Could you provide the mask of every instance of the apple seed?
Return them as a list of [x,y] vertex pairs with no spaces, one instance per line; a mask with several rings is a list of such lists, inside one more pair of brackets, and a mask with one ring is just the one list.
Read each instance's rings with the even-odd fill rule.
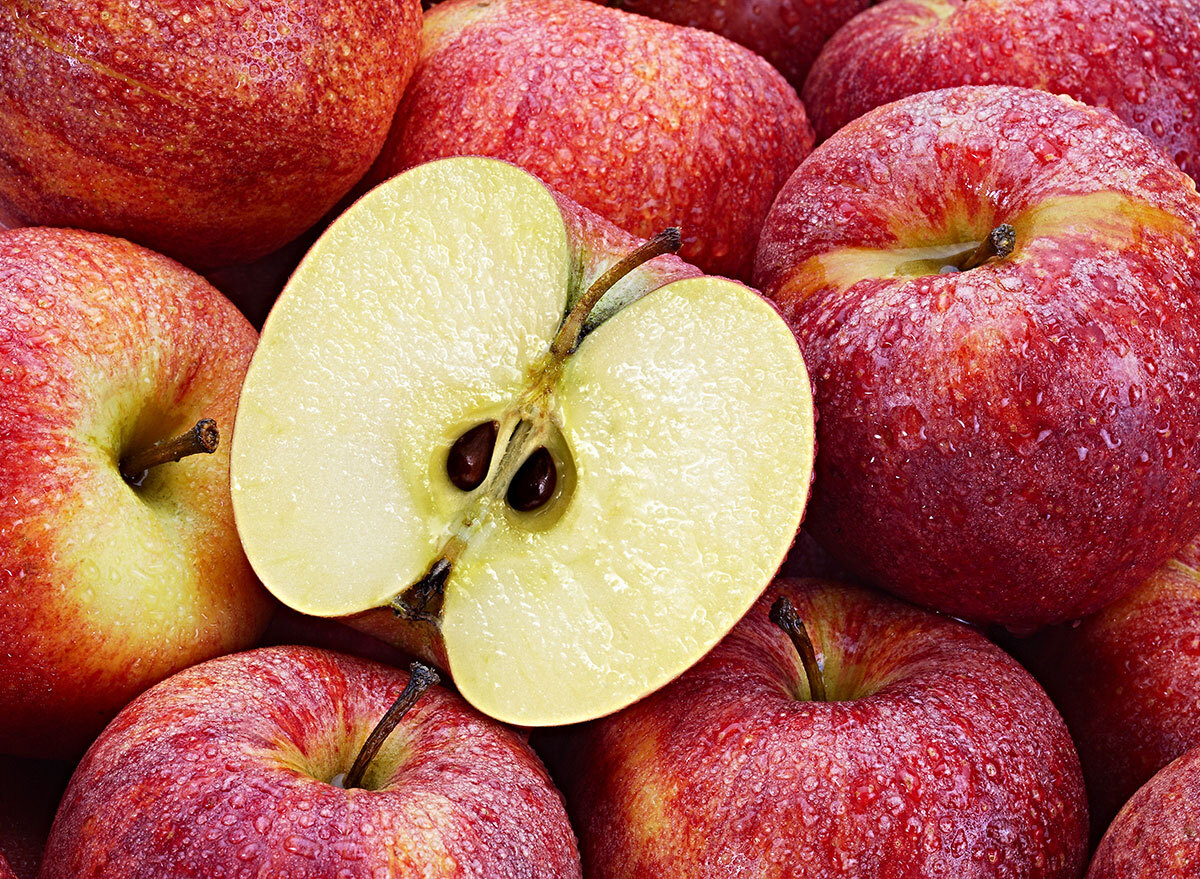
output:
[[541,446],[524,462],[510,484],[506,497],[508,504],[519,512],[530,512],[539,508],[547,503],[553,495],[557,484],[557,469],[552,455],[545,446]]
[[480,424],[463,433],[450,448],[446,464],[447,475],[452,483],[462,491],[471,491],[480,486],[487,475],[498,435],[499,422],[492,420]]

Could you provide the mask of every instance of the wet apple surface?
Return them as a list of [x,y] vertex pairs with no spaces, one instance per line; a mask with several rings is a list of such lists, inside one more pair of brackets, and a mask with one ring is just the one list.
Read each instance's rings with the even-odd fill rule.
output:
[[[785,187],[765,226],[755,274],[799,336],[818,391],[820,457],[807,529],[849,570],[899,595],[961,617],[1032,628],[1092,612],[1131,589],[1200,529],[1200,418],[1193,402],[1200,394],[1200,331],[1192,317],[1200,301],[1200,202],[1192,182],[1143,138],[1108,115],[1065,98],[1025,89],[963,87],[907,98],[858,119],[817,149]],[[1004,224],[1012,228],[1012,250],[966,271],[941,271],[949,254],[966,252]]]

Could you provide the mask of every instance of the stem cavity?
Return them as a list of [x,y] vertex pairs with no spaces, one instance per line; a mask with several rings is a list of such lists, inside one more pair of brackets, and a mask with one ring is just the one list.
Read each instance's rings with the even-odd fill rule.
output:
[[118,465],[121,476],[132,486],[140,486],[151,469],[162,464],[174,462],[195,454],[210,454],[216,451],[220,437],[218,426],[214,420],[206,418],[197,422],[195,426],[183,434],[171,439],[160,441],[121,460]]
[[809,685],[810,699],[821,702],[828,701],[827,694],[821,671],[816,658],[815,651],[804,624],[788,597],[780,596],[774,601],[768,618],[787,633],[801,659]]
[[434,669],[420,662],[413,662],[410,667],[410,679],[401,694],[376,725],[360,750],[349,773],[347,773],[341,786],[347,789],[360,788],[367,769],[390,734],[414,705],[429,688],[440,681],[440,677]]

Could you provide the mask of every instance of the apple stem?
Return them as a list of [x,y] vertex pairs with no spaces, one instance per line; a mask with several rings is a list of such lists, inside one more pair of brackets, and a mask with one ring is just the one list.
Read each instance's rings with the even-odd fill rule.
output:
[[347,789],[360,788],[367,769],[388,737],[409,711],[429,688],[440,681],[440,677],[434,669],[416,660],[410,666],[410,678],[401,694],[376,725],[361,748],[352,767],[346,776],[343,785]]
[[165,463],[175,462],[195,454],[211,454],[218,448],[220,436],[217,424],[213,419],[206,418],[198,421],[196,425],[180,436],[158,442],[121,460],[118,465],[119,471],[126,482],[134,486],[141,485],[150,469]]
[[771,621],[782,629],[789,635],[793,645],[801,659],[809,685],[810,698],[814,701],[828,701],[822,674],[816,658],[815,651],[805,626],[788,597],[779,596],[771,607],[769,617]]
[[603,296],[624,277],[647,261],[659,256],[677,252],[682,245],[681,232],[677,226],[662,231],[617,262],[590,286],[565,319],[552,343],[550,350],[554,360],[564,360],[578,344],[581,331],[588,316]]
[[1016,232],[1014,227],[1007,222],[994,228],[979,246],[957,267],[961,271],[968,271],[977,267],[994,258],[1004,259],[1011,255],[1015,248],[1016,242]]

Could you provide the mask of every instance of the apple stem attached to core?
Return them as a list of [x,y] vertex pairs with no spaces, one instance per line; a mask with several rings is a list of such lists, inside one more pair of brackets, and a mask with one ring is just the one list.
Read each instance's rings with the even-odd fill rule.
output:
[[429,688],[440,681],[440,677],[434,669],[418,661],[410,664],[410,679],[401,694],[376,725],[361,748],[351,768],[340,786],[346,789],[360,788],[367,769],[390,734],[414,705]]
[[162,440],[119,461],[119,472],[126,482],[135,487],[141,485],[150,469],[165,463],[175,462],[195,454],[211,454],[218,448],[220,436],[218,426],[213,419],[206,418],[198,421],[196,425],[181,435],[167,440]]
[[816,658],[815,651],[803,622],[789,599],[780,595],[772,605],[769,615],[770,620],[788,634],[802,662],[808,682],[811,701],[828,701],[822,674]]
[[957,265],[947,266],[961,272],[976,268],[994,258],[1004,259],[1011,255],[1015,248],[1016,242],[1016,230],[1012,225],[1005,223],[994,228],[972,253],[968,255],[966,259]]
[[580,340],[580,335],[588,316],[603,297],[617,282],[649,260],[659,256],[678,252],[682,244],[681,231],[678,227],[670,227],[657,234],[611,267],[591,285],[565,318],[550,348],[551,359],[561,362],[576,348]]
[[[460,490],[472,491],[482,485],[482,490],[469,501],[436,558],[423,576],[389,601],[393,612],[404,619],[439,624],[445,587],[455,565],[471,540],[491,518],[496,504],[504,502],[519,513],[533,512],[553,498],[559,475],[553,456],[544,444],[550,426],[549,401],[568,357],[577,349],[586,320],[605,294],[625,276],[655,257],[679,251],[682,241],[679,227],[665,229],[624,257],[597,278],[566,315],[546,354],[534,372],[530,387],[499,421],[481,423],[460,436],[451,447],[446,463],[448,479]],[[507,425],[512,425],[496,467],[488,476],[486,468],[493,457],[497,440]]]

